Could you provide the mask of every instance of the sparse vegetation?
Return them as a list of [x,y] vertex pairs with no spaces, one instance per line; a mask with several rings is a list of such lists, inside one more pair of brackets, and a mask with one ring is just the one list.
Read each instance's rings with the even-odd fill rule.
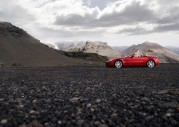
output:
[[18,63],[14,63],[13,62],[12,67],[22,67],[23,65]]
[[4,67],[5,65],[2,63],[0,63],[0,67]]
[[149,49],[147,52],[155,52],[153,51]]
[[98,55],[97,53],[91,53],[77,52],[70,52],[60,51],[60,53],[68,57],[70,57],[80,59],[91,61],[102,62],[104,62],[108,60],[109,59],[105,56]]

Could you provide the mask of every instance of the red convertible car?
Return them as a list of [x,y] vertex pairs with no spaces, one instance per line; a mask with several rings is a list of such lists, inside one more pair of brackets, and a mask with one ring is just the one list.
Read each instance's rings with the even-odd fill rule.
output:
[[132,55],[130,55],[123,58],[118,58],[112,59],[108,61],[106,61],[106,66],[109,67],[114,67],[118,68],[125,67],[134,66],[132,67],[137,66],[143,66],[143,67],[145,66],[151,68],[152,68],[160,63],[159,62],[159,61],[157,57],[149,56],[139,56],[135,57],[134,54]]

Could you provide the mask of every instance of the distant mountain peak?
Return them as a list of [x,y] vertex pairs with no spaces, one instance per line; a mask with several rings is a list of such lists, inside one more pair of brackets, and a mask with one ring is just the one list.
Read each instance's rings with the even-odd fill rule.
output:
[[103,45],[107,46],[107,42],[95,41],[86,41],[86,44],[92,44]]
[[121,55],[120,51],[117,51],[111,48],[107,43],[108,42],[92,41],[85,41],[87,42],[83,42],[79,43],[79,42],[74,43],[76,42],[66,43],[55,43],[58,45],[58,49],[61,50],[75,52],[79,52],[92,53],[96,53],[102,56],[107,56],[109,58],[118,57],[122,56]]
[[136,45],[133,45],[121,53],[125,56],[131,54],[138,54],[136,55],[144,54],[148,55],[157,56],[159,58],[160,62],[165,62],[163,63],[172,62],[179,62],[179,55],[178,55],[172,51],[156,43],[146,42],[144,42],[144,43]]
[[150,41],[146,41],[141,44],[155,44],[157,43],[149,42]]
[[159,46],[163,47],[157,43],[151,42],[145,41],[147,42],[144,42],[141,44],[138,45],[142,45],[155,46]]

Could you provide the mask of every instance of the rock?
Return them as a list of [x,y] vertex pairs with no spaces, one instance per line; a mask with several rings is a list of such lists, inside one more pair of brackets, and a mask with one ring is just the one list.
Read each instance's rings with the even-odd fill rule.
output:
[[179,89],[175,89],[177,90],[169,90],[167,93],[171,95],[175,96],[179,95]]
[[89,102],[87,105],[87,108],[90,108],[91,106],[91,104]]
[[172,124],[173,125],[177,125],[178,123],[176,120],[172,119],[170,119],[170,120]]
[[101,122],[99,121],[95,121],[94,124],[98,126],[102,125],[101,124]]
[[21,80],[21,85],[25,84],[24,83],[24,80]]
[[81,114],[82,113],[82,109],[78,107],[77,110],[77,114]]
[[35,99],[31,102],[36,103],[39,101],[36,99]]
[[92,113],[93,112],[96,110],[93,108],[90,109]]
[[175,108],[179,107],[179,103],[175,102],[160,102],[158,105],[163,108]]
[[22,104],[20,104],[16,107],[20,108],[24,108],[24,105]]
[[4,101],[4,98],[0,98],[0,101]]
[[111,117],[117,117],[117,113],[112,113]]
[[82,126],[82,125],[84,122],[84,120],[80,119],[77,121],[77,124],[80,126]]
[[62,123],[61,119],[60,121],[59,119],[58,124],[61,125]]
[[35,120],[25,126],[26,127],[42,127],[44,126],[37,121]]
[[51,103],[53,101],[50,99],[45,99],[46,104],[47,103]]
[[32,110],[30,110],[29,113],[32,114],[36,114],[36,111]]
[[0,122],[2,125],[7,124],[8,120],[6,119],[2,119]]
[[21,127],[43,127],[42,124],[39,123],[35,121],[33,122],[32,122],[28,124],[25,124],[19,126]]
[[95,101],[96,103],[100,103],[101,101],[101,99],[96,99]]
[[74,97],[69,100],[69,101],[73,103],[76,102],[78,102],[80,99],[80,97]]
[[167,118],[168,117],[172,116],[172,114],[170,113],[166,113]]
[[154,118],[154,116],[153,115],[145,117],[146,120],[148,121]]
[[108,127],[108,125],[106,124],[100,124],[99,127]]
[[144,101],[150,101],[150,99],[146,97],[142,97],[141,100]]

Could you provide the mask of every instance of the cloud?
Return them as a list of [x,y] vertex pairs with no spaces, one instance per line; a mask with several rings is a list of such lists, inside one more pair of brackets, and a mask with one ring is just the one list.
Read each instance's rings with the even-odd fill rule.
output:
[[[153,0],[149,1],[143,0],[130,0],[126,1],[120,0],[119,1],[115,1],[114,3],[108,5],[107,7],[102,10],[98,10],[98,8],[82,9],[81,13],[76,13],[75,11],[66,15],[57,15],[55,21],[55,25],[63,26],[69,26],[73,27],[78,26],[82,28],[83,29],[94,29],[98,27],[107,28],[111,29],[111,27],[120,26],[125,26],[127,27],[123,30],[119,30],[120,32],[129,33],[132,35],[145,34],[149,34],[153,32],[158,32],[164,30],[164,32],[169,32],[175,30],[171,28],[170,30],[169,27],[174,27],[171,25],[166,25],[169,23],[175,23],[179,21],[179,6],[178,2],[175,0],[171,2],[170,2],[166,0]],[[144,28],[139,24],[144,23],[152,24],[159,27],[157,27],[152,30],[148,30],[148,28]],[[130,25],[139,25],[135,28],[130,28]],[[163,27],[167,27],[166,31]],[[88,1],[90,5],[91,3],[90,2]],[[165,26],[162,25],[165,24]],[[166,8],[163,7],[165,6]]]
[[102,9],[106,8],[107,5],[116,1],[119,1],[117,0],[83,0],[83,5],[89,7],[89,8],[93,8],[97,7],[101,10],[104,10]]
[[135,27],[137,28],[126,28],[122,30],[119,31],[118,34],[122,34],[135,35],[133,36],[138,35],[142,35],[152,33],[151,30],[146,30],[145,28],[139,27]]
[[179,22],[179,7],[174,7],[171,9],[167,11],[169,12],[165,13],[165,15],[160,18],[159,19],[157,22],[159,24],[166,24],[175,22]]
[[161,25],[155,28],[157,29],[153,30],[156,32],[162,32],[175,31],[179,31],[179,23],[175,23],[173,24],[165,25]]
[[0,0],[0,19],[1,21],[5,21],[17,24],[18,25],[25,24],[26,22],[26,24],[30,22],[28,21],[33,21],[35,19],[33,15],[29,14],[27,10],[24,9],[24,8],[17,4],[13,3],[13,1],[8,1]]
[[57,29],[49,27],[39,26],[37,24],[35,28],[32,27],[28,28],[27,29],[29,33],[30,34],[36,38],[42,38],[41,41],[44,42],[49,42],[64,41],[85,40],[83,41],[90,40],[95,40],[93,41],[99,40],[94,38],[98,38],[99,36],[103,36],[103,31],[99,29],[99,30],[92,31],[77,29],[79,28],[66,29],[65,28]]
[[159,25],[152,28],[154,29],[147,30],[146,28],[138,26],[133,28],[125,28],[121,30],[120,30],[116,33],[121,34],[135,35],[133,36],[138,35],[142,35],[155,33],[159,33],[170,32],[168,31],[172,32],[176,32],[179,31],[179,23],[172,23],[174,24],[169,24]]
[[116,38],[121,35],[130,36],[144,35],[145,36],[149,35],[150,36],[154,33],[160,34],[167,33],[174,34],[179,31],[178,27],[179,19],[179,0],[114,0],[8,0],[0,0],[0,20],[7,21],[12,23],[24,29],[28,32],[42,40],[49,40],[50,37],[54,41],[55,39],[58,40],[71,38],[72,40],[78,38],[93,38],[100,39],[97,35],[101,35],[101,40],[104,40],[103,35],[108,35],[108,39],[116,36]]
[[93,8],[95,9],[92,9],[89,11],[83,14],[82,13],[80,14],[76,14],[78,13],[74,14],[60,15],[59,14],[56,18],[55,25],[59,25],[74,26],[83,26],[81,27],[87,26],[85,27],[89,26],[93,26],[97,20],[97,15],[98,17],[99,12],[98,8]]
[[90,7],[88,8],[93,8],[97,7],[102,10],[103,9],[105,8],[108,2],[108,0],[94,0],[96,1],[92,0],[83,0],[84,4],[83,2],[84,6]]
[[[28,23],[31,24],[37,23],[44,27],[46,26],[52,29],[59,29],[59,30],[63,27],[70,29],[78,27],[83,31],[89,31],[94,30],[98,28],[104,28],[104,33],[108,27],[108,31],[113,27],[126,26],[126,30],[130,30],[130,25],[139,25],[136,27],[146,29],[140,26],[141,23],[152,24],[159,26],[166,25],[170,23],[175,23],[179,21],[179,13],[178,9],[179,5],[177,0],[173,0],[169,2],[166,0],[116,0],[100,0],[96,1],[90,0],[43,0],[45,1],[38,0],[34,1],[28,0],[17,0],[19,1],[12,0],[11,2],[0,0],[2,4],[0,6],[0,18],[5,20],[6,18],[10,21],[17,22],[23,22],[22,24]],[[131,30],[131,32],[138,32],[135,30]]]
[[120,11],[118,11],[118,7],[119,9],[121,5],[117,6],[116,7],[112,13],[107,14],[103,14],[99,20],[102,22],[99,24],[103,24],[104,26],[108,25],[106,26],[113,26],[125,24],[128,24],[142,22],[148,22],[152,21],[156,18],[155,15],[152,10],[150,10],[147,6],[143,5],[142,6],[140,2],[133,1],[135,2],[133,2],[128,5],[123,9]]
[[[96,8],[91,9],[86,11],[84,10],[82,10],[86,12],[83,14],[73,12],[72,14],[64,15],[58,15],[56,18],[55,24],[58,25],[82,26],[89,27],[103,27],[116,26],[124,24],[140,22],[149,22],[155,19],[156,18],[152,10],[151,10],[144,5],[140,5],[142,4],[140,2],[136,2],[134,1],[128,5],[123,9],[119,11],[120,5],[115,4],[105,10],[101,11]],[[112,12],[109,11],[113,10],[112,11]]]

